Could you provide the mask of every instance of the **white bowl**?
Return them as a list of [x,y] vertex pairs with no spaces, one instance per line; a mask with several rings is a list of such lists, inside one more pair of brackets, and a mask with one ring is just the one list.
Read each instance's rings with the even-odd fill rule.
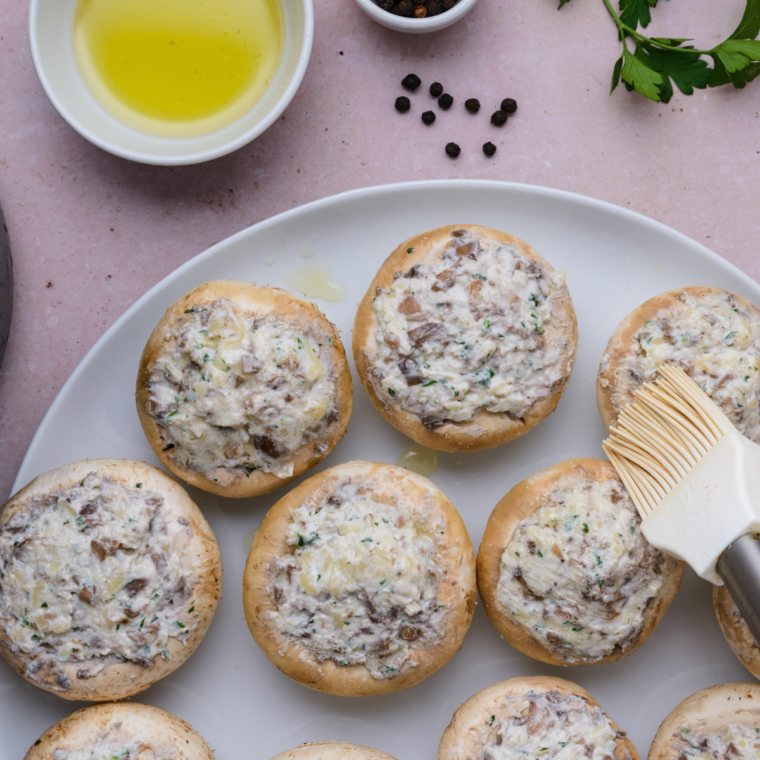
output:
[[419,19],[398,16],[382,9],[372,0],[355,0],[359,7],[369,16],[381,25],[394,30],[414,34],[426,33],[443,29],[455,23],[469,12],[478,0],[459,0],[453,8],[436,16]]
[[36,71],[45,93],[61,116],[80,134],[95,145],[117,156],[148,164],[179,165],[199,163],[225,155],[245,145],[263,132],[280,116],[295,94],[304,76],[312,46],[314,22],[312,0],[280,0],[284,23],[284,46],[279,68],[264,96],[247,112],[229,125],[210,134],[186,138],[170,138],[151,135],[136,130],[116,119],[99,104],[83,81],[75,60],[72,42],[73,19],[77,0],[30,0],[29,33],[31,52]]

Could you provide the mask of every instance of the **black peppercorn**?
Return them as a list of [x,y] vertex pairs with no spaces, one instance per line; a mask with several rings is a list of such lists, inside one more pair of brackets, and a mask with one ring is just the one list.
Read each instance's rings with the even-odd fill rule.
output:
[[401,86],[410,91],[414,91],[420,86],[421,82],[420,78],[414,74],[408,74],[401,82]]
[[445,150],[447,155],[451,158],[456,158],[461,154],[461,149],[459,145],[453,142],[451,142],[446,145]]
[[429,91],[431,96],[436,97],[436,98],[443,94],[443,88],[442,84],[438,82],[435,82],[430,85]]
[[465,101],[465,107],[467,111],[473,114],[477,113],[480,108],[480,101],[474,98],[472,98]]
[[443,109],[449,109],[452,105],[454,101],[453,97],[447,93],[443,93],[438,99],[438,105]]
[[403,113],[409,111],[411,106],[409,98],[401,96],[396,99],[395,104],[396,110]]
[[399,16],[423,18],[430,16],[435,16],[452,9],[457,4],[458,0],[374,0],[375,4],[384,10]]
[[482,149],[485,155],[491,157],[496,153],[497,147],[493,143],[489,141],[484,144]]
[[490,121],[495,126],[501,127],[506,123],[508,116],[504,111],[497,111],[492,114]]
[[432,111],[427,111],[421,114],[421,118],[424,124],[430,125],[434,122],[436,118],[436,114]]
[[502,101],[501,106],[501,110],[508,114],[514,114],[517,109],[517,104],[515,100],[511,98],[507,98]]

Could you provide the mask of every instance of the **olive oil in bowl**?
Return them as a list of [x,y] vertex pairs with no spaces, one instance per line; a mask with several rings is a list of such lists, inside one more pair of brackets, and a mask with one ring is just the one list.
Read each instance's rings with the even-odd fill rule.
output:
[[75,12],[73,32],[74,52],[81,75],[95,98],[117,119],[142,132],[170,138],[194,137],[211,133],[229,125],[252,108],[266,91],[278,69],[283,48],[283,20],[279,0],[79,0]]

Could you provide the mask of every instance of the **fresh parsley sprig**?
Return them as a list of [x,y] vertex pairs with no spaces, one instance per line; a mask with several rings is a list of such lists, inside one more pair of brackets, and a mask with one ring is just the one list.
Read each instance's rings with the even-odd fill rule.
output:
[[[629,91],[635,90],[654,101],[669,102],[673,94],[673,83],[683,94],[692,95],[694,90],[730,84],[740,90],[760,74],[760,40],[756,39],[760,33],[760,0],[746,0],[746,7],[739,25],[729,38],[710,50],[701,50],[684,43],[691,42],[688,38],[647,37],[638,31],[638,27],[646,28],[651,20],[650,8],[655,7],[658,0],[619,0],[619,12],[615,10],[610,0],[602,0],[615,23],[623,46],[623,53],[614,66],[610,93],[614,91],[621,80]],[[570,0],[559,0],[560,9]],[[707,59],[712,59],[712,68]]]

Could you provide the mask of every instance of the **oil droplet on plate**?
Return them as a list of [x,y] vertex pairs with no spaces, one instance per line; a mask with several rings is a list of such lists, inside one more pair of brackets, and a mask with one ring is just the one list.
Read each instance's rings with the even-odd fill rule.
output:
[[265,259],[265,263],[270,266],[274,264],[275,260],[274,256],[267,256]]
[[432,476],[437,470],[438,466],[438,454],[437,452],[419,444],[413,444],[400,456],[396,463],[397,465],[415,473],[428,477]]
[[311,258],[313,254],[313,246],[309,243],[304,243],[299,246],[299,252],[301,256],[305,259]]
[[245,536],[244,541],[244,548],[246,556],[250,553],[250,550],[258,529],[258,527],[251,531]]
[[316,298],[330,302],[342,302],[345,298],[347,292],[341,284],[331,279],[329,265],[323,261],[316,260],[303,264],[289,273],[288,280],[289,286],[296,291],[303,293],[306,297]]

